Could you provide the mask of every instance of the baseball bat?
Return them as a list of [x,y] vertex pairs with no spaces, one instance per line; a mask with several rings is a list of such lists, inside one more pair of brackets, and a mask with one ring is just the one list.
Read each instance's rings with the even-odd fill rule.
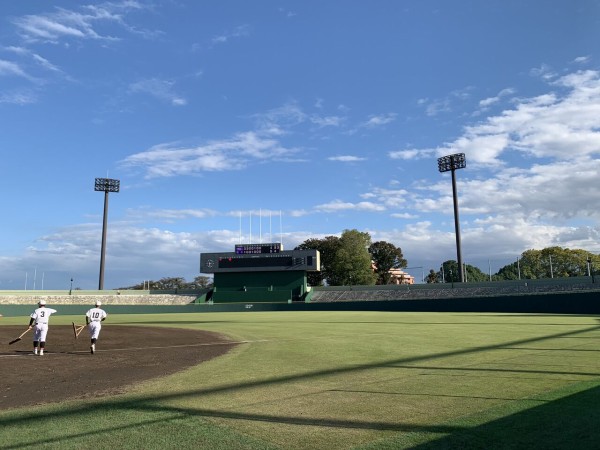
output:
[[19,336],[15,339],[9,342],[9,345],[11,345],[21,340],[22,338],[30,329],[29,328],[25,331]]

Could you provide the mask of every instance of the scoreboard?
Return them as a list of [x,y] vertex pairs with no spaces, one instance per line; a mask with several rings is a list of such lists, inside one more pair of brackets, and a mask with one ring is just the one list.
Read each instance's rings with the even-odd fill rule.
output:
[[235,254],[252,254],[275,253],[279,253],[284,249],[280,243],[269,243],[267,244],[243,244],[235,245]]
[[318,250],[299,250],[285,251],[281,250],[277,251],[270,246],[273,244],[257,244],[259,249],[266,245],[266,252],[256,252],[256,247],[248,247],[243,249],[236,246],[235,252],[213,253],[204,253],[200,255],[200,273],[235,272],[283,271],[316,271],[320,270],[320,256]]

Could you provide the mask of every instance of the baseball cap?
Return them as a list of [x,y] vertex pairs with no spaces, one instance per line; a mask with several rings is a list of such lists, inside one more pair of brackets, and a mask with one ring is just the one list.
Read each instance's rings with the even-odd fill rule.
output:
[[95,304],[95,306],[101,306],[102,305],[101,301],[96,301]]
[[38,303],[39,306],[45,306],[46,304],[45,300],[40,300]]

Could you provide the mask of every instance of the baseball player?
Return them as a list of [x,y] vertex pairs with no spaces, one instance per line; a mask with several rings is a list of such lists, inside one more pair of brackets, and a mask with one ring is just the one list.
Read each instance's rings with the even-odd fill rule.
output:
[[39,347],[39,355],[43,357],[44,353],[45,345],[48,328],[49,319],[51,315],[57,312],[55,309],[47,308],[45,300],[39,300],[38,306],[30,316],[29,329],[34,328],[33,343],[33,353],[38,356],[38,345]]
[[101,328],[101,322],[105,320],[107,316],[107,314],[104,310],[100,308],[101,304],[101,301],[95,301],[95,307],[90,309],[86,313],[86,322],[90,334],[91,342],[90,350],[91,354],[95,354],[95,345],[99,336]]

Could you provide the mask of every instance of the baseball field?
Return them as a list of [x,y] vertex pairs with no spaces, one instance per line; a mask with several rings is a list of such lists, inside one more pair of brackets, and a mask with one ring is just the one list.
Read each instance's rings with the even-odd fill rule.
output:
[[227,449],[433,449],[444,448],[485,449],[550,449],[597,448],[600,441],[600,316],[513,314],[372,312],[242,312],[195,314],[118,315],[109,313],[98,342],[96,354],[91,355],[85,333],[74,339],[71,323],[81,318],[53,315],[47,340],[47,353],[42,357],[31,355],[31,334],[9,347],[8,342],[23,332],[28,318],[3,317],[0,321],[0,448],[116,449],[121,448],[149,449],[186,448]]

